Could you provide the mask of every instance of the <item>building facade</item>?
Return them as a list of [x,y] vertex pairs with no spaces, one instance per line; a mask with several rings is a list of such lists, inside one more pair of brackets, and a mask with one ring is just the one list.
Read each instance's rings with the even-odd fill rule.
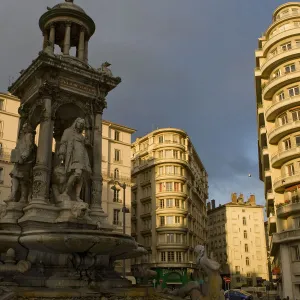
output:
[[206,205],[208,194],[207,173],[188,136],[183,130],[172,128],[165,128],[156,130],[136,140],[132,145],[132,180],[134,185],[132,189],[132,236],[149,251],[147,258],[138,259],[133,263],[138,264],[147,263],[149,267],[157,271],[158,275],[157,280],[163,287],[173,285],[185,283],[190,280],[195,264],[195,255],[193,250],[196,245],[205,243],[207,234],[206,227],[207,222]]
[[300,298],[300,197],[300,150],[300,36],[300,2],[289,2],[280,6],[274,11],[272,23],[258,41],[258,48],[255,53],[256,59],[255,79],[256,84],[259,166],[260,179],[264,182],[268,223],[268,233],[270,237],[270,253],[272,257],[272,269],[282,297]]
[[0,93],[0,202],[8,198],[10,194],[11,190],[11,178],[9,174],[12,170],[13,166],[10,162],[10,158],[11,150],[15,148],[17,136],[17,132],[19,124],[19,120],[18,109],[20,104],[19,99],[9,94],[4,93]]
[[263,211],[264,207],[256,204],[255,196],[251,195],[249,199],[245,202],[242,193],[238,198],[236,192],[231,195],[231,202],[215,207],[215,199],[208,203],[208,251],[213,258],[221,264],[221,275],[230,277],[231,281],[231,288],[238,288],[244,286],[256,286],[262,284],[264,280],[269,280],[268,271],[267,254]]

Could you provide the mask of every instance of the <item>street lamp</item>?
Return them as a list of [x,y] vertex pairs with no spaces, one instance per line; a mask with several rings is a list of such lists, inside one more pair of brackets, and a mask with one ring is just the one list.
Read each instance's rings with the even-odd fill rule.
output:
[[[122,210],[123,214],[123,234],[125,234],[126,228],[126,222],[125,217],[126,219],[126,213],[128,213],[130,212],[128,208],[126,206],[126,183],[121,184],[119,181],[114,181],[114,185],[110,188],[114,191],[118,191],[117,190],[116,184],[117,185],[123,189],[123,206]],[[125,260],[126,259],[123,259],[123,276],[125,280],[126,271]]]

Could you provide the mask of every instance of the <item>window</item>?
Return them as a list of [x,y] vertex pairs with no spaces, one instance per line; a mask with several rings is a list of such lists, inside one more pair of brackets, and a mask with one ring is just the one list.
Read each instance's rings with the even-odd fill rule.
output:
[[238,276],[240,273],[240,266],[235,266],[235,272]]
[[178,192],[179,190],[180,192],[180,183],[176,182],[174,184],[174,190]]
[[289,88],[288,91],[290,97],[297,96],[295,95],[299,95],[299,87],[297,86],[295,87]]
[[300,252],[299,245],[294,246],[290,247],[293,249],[293,253],[292,257],[293,255],[293,260],[298,261],[300,261]]
[[159,135],[158,141],[159,139],[159,143],[163,143],[164,139],[163,140],[163,135],[161,135],[160,137]]
[[247,239],[247,232],[248,231],[244,230],[244,238]]
[[176,166],[174,168],[174,174],[180,175],[181,174],[181,170],[180,167]]
[[175,207],[178,208],[180,207],[180,200],[179,199],[175,199]]
[[173,233],[169,234],[167,234],[167,243],[174,243],[175,241],[175,237]]
[[160,192],[164,191],[163,190],[163,183],[159,183],[158,186],[159,193]]
[[166,261],[166,253],[165,252],[161,252],[161,261],[164,262]]
[[281,122],[281,125],[286,125],[284,124],[288,123],[288,119],[287,114],[284,114],[279,117],[279,118]]
[[180,217],[179,216],[175,216],[175,224],[180,224]]
[[286,166],[287,174],[289,176],[293,176],[295,174],[294,165],[295,164],[290,164]]
[[271,56],[273,56],[277,54],[278,52],[276,47],[275,49],[271,50],[270,54],[271,52]]
[[114,195],[113,202],[119,202],[120,201],[119,198],[119,194],[120,190],[119,189],[115,189],[114,191]]
[[246,265],[249,266],[250,264],[250,262],[249,257],[246,257]]
[[159,151],[158,152],[158,156],[159,158],[163,158],[163,150]]
[[169,224],[173,224],[174,219],[173,216],[167,216],[166,219],[166,224],[171,225]]
[[286,51],[292,49],[291,42],[287,42],[289,43],[286,43],[282,45],[281,46],[282,51]]
[[159,171],[158,169],[159,173],[159,175],[163,175],[163,170],[164,172],[163,168],[164,169],[163,167],[159,167]]
[[176,234],[176,243],[182,243],[182,235],[180,234]]
[[4,122],[0,120],[0,137],[3,137],[4,126]]
[[120,211],[121,210],[115,209],[113,211],[113,224],[116,225],[120,225],[119,221],[119,217]]
[[176,261],[178,262],[182,262],[182,252],[176,252]]
[[293,111],[292,112],[292,117],[293,121],[295,121],[300,120],[300,110],[295,110]]
[[173,142],[175,143],[179,143],[179,136],[178,135],[174,135],[173,138]]
[[4,110],[4,100],[2,99],[0,99],[0,110]]
[[281,92],[277,95],[278,100],[281,101],[285,99],[285,95],[283,91]]
[[0,169],[0,184],[3,184],[4,175],[3,177],[4,173],[4,170],[1,166]]
[[285,66],[285,73],[295,72],[296,70],[295,64],[292,64]]
[[166,166],[166,174],[173,174],[174,173],[174,169],[173,166]]
[[114,140],[119,141],[120,141],[120,132],[115,130],[114,135]]
[[245,244],[245,252],[249,252],[248,244]]
[[175,261],[174,252],[175,251],[168,251],[168,262],[174,262]]
[[161,199],[160,202],[160,208],[164,208],[164,199]]
[[160,218],[160,224],[161,226],[165,225],[165,218],[166,217],[162,216]]
[[276,78],[281,76],[281,70],[280,69],[276,70],[273,74],[273,78]]
[[249,278],[251,278],[251,273],[248,273],[245,275]]
[[166,199],[166,207],[169,208],[173,207],[173,199]]
[[297,40],[295,41],[296,47],[300,47],[300,40]]
[[172,183],[173,182],[166,182],[166,191],[172,191],[173,190]]
[[116,169],[114,171],[114,179],[119,179],[119,171],[120,170]]
[[120,150],[116,149],[115,148],[114,159],[115,161],[119,162],[120,160]]
[[296,136],[295,138],[296,142],[296,146],[300,146],[300,136]]
[[287,139],[283,141],[284,149],[287,150],[291,148],[291,140],[289,139]]
[[247,225],[246,218],[247,217],[243,217],[243,225]]
[[178,159],[179,157],[179,151],[175,150],[173,152],[174,158]]
[[165,157],[168,158],[172,158],[172,150],[166,150],[165,153]]
[[236,282],[239,283],[241,282],[240,277],[236,277]]

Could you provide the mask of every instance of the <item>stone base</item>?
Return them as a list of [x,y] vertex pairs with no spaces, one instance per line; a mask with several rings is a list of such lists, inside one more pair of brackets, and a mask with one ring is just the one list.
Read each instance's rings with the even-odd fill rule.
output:
[[93,223],[96,225],[99,230],[112,231],[114,230],[114,226],[108,222],[108,215],[105,213],[104,212],[102,208],[97,206],[93,206],[91,207],[90,216],[91,218]]
[[57,217],[59,212],[59,208],[49,204],[39,204],[31,203],[23,209],[24,213],[24,216],[20,219],[19,219],[18,223],[22,223],[26,221],[40,222],[43,223],[54,223]]
[[25,203],[21,202],[8,202],[7,204],[1,203],[1,208],[2,216],[0,220],[0,229],[20,230],[20,228],[18,224],[18,219],[22,217],[24,213],[23,209],[26,205]]

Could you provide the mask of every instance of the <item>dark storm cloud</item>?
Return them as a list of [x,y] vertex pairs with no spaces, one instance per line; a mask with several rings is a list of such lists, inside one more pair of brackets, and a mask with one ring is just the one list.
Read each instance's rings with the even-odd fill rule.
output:
[[[185,129],[189,134],[209,174],[210,196],[224,202],[228,200],[232,191],[257,194],[261,202],[263,197],[263,185],[257,178],[257,140],[253,75],[254,61],[254,51],[257,46],[257,39],[270,23],[273,10],[285,1],[273,0],[253,0],[249,1],[231,0],[212,0],[208,1],[194,0],[74,0],[77,4],[83,7],[95,21],[97,30],[90,43],[90,64],[96,67],[106,60],[111,61],[114,74],[122,77],[123,83],[107,97],[109,106],[105,114],[105,118],[137,129],[137,136],[142,135],[158,127],[177,127]],[[0,90],[6,91],[10,76],[17,78],[19,70],[26,68],[39,52],[42,44],[42,36],[37,24],[40,16],[46,10],[46,6],[52,6],[60,2],[53,0],[0,0],[0,34],[1,40],[0,63]],[[248,178],[248,173],[252,173],[252,177]]]

